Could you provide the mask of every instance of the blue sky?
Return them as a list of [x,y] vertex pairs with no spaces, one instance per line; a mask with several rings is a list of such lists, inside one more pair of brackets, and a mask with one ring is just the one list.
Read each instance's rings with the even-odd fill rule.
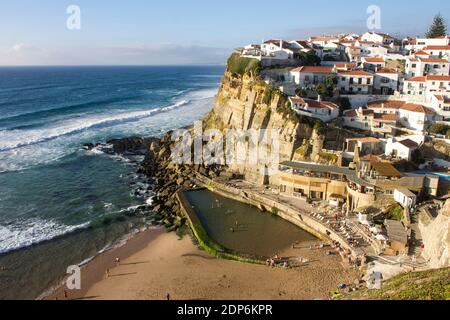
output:
[[[86,64],[176,64],[223,63],[233,48],[270,38],[302,39],[312,35],[366,31],[367,7],[373,4],[381,8],[382,32],[400,35],[422,35],[426,30],[433,16],[440,11],[450,23],[450,1],[436,0],[420,1],[388,0],[320,1],[286,0],[282,1],[250,0],[166,0],[162,1],[152,0],[70,0],[0,0],[0,65],[53,65]],[[67,7],[73,4],[81,8],[81,30],[69,31],[66,27]]]

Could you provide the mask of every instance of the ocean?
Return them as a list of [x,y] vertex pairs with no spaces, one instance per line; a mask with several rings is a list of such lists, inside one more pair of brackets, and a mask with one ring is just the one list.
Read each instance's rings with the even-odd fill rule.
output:
[[108,155],[98,150],[86,151],[81,147],[86,143],[105,142],[110,139],[134,136],[160,136],[170,130],[188,125],[199,119],[211,109],[224,70],[223,66],[192,66],[162,67],[19,67],[0,68],[0,299],[34,299],[64,276],[67,266],[81,263],[110,247],[125,241],[127,236],[147,223],[143,218],[135,218],[131,213],[147,201],[151,194],[138,192],[148,187],[146,179],[136,173],[136,163],[140,160]]

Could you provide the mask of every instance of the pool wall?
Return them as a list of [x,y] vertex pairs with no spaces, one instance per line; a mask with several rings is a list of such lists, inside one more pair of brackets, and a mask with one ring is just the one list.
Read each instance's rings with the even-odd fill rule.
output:
[[239,253],[223,247],[213,240],[210,237],[204,228],[200,220],[185,196],[185,190],[179,190],[176,195],[177,200],[179,201],[182,213],[186,216],[188,222],[201,248],[209,254],[218,258],[256,264],[265,264],[265,258],[253,255]]
[[355,258],[363,256],[363,253],[360,249],[351,247],[343,237],[327,226],[315,220],[310,216],[291,207],[291,206],[274,201],[254,192],[231,188],[207,178],[198,174],[196,175],[197,180],[211,191],[227,198],[256,206],[261,209],[269,211],[269,212],[276,208],[276,214],[280,217],[290,222],[320,239],[324,241],[338,241],[343,247],[351,252],[353,257]]

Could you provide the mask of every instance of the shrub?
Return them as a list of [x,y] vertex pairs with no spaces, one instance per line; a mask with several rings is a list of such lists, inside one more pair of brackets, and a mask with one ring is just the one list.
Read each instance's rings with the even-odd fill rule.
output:
[[404,209],[398,204],[390,210],[388,217],[388,219],[393,220],[402,221],[404,218]]
[[428,130],[429,133],[432,134],[447,135],[450,130],[450,126],[445,124],[439,123],[434,123],[436,124],[431,125]]
[[241,57],[241,55],[237,53],[233,53],[228,60],[227,67],[227,71],[231,72],[231,73],[240,75],[241,76],[252,73],[255,76],[259,75],[260,69],[261,69],[261,65],[260,61],[256,59],[248,58]]

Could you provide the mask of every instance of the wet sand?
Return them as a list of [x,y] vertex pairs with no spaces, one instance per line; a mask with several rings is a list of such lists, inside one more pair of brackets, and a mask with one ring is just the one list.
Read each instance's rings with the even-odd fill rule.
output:
[[[310,250],[310,245],[317,244],[317,241],[302,243],[295,249],[288,249],[280,255],[284,257],[301,257],[309,259],[309,263],[294,269],[271,268],[266,266],[248,264],[217,259],[206,254],[195,246],[188,235],[180,240],[174,233],[166,233],[162,229],[145,231],[133,238],[124,246],[99,256],[89,263],[82,271],[82,291],[67,291],[69,299],[120,300],[165,300],[169,293],[172,300],[264,299],[327,299],[331,291],[335,290],[339,283],[352,283],[358,276],[358,272],[345,266],[339,256],[326,256],[326,250]],[[60,288],[46,299],[64,299],[64,290]],[[120,264],[116,266],[115,257],[121,258]],[[109,278],[105,271],[109,268]]]

